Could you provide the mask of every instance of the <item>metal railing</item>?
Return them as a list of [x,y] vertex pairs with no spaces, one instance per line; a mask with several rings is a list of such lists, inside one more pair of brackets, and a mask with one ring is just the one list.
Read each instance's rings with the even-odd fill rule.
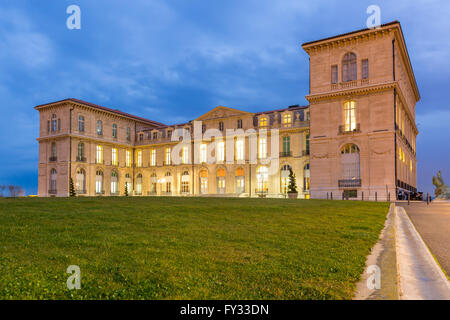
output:
[[291,151],[284,151],[280,152],[280,157],[290,157],[292,156]]
[[338,180],[338,184],[340,188],[355,187],[361,187],[361,179],[341,179],[343,180]]
[[360,124],[358,122],[353,130],[348,130],[346,129],[346,125],[339,125],[338,133],[339,135],[346,134],[355,133],[359,133],[361,132],[360,128]]
[[57,161],[57,157],[55,156],[51,156],[50,158],[49,156],[49,161],[52,162],[56,162]]

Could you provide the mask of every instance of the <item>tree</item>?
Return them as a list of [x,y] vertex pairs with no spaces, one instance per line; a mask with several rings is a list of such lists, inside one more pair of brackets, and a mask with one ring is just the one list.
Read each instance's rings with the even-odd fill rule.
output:
[[125,190],[124,194],[127,198],[129,196],[128,191],[128,185],[125,181]]
[[75,189],[74,186],[73,179],[71,178],[70,177],[69,193],[70,197],[75,197],[76,195]]
[[298,193],[297,189],[295,173],[294,175],[292,168],[289,168],[289,178],[288,193]]
[[[7,187],[9,191],[10,195],[10,197],[12,197],[25,196],[25,192],[21,186],[9,185]],[[7,188],[3,186],[2,188],[3,190]]]

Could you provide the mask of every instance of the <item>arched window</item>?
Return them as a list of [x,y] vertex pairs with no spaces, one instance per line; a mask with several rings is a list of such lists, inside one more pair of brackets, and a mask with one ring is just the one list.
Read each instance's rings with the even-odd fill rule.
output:
[[268,191],[268,168],[265,166],[261,166],[257,168],[257,172],[256,176],[257,182],[257,187],[256,192],[259,193],[267,193]]
[[341,176],[342,180],[353,180],[360,179],[360,150],[358,146],[354,144],[345,144],[341,149]]
[[84,157],[84,143],[80,142],[78,145],[78,151],[77,160],[79,161],[83,161]]
[[220,194],[224,194],[226,190],[225,189],[226,177],[226,173],[225,169],[221,168],[217,170],[217,193]]
[[104,193],[103,184],[103,172],[101,170],[97,170],[96,173],[96,189],[95,189],[97,194],[102,194]]
[[284,164],[281,170],[280,177],[281,191],[283,194],[287,194],[290,180],[289,175],[291,168],[291,166],[287,164]]
[[131,177],[129,173],[128,172],[125,176],[125,183],[127,188],[128,194],[131,194],[132,190],[132,184]]
[[183,194],[185,194],[189,193],[189,173],[188,171],[184,171],[181,176],[181,188],[180,192]]
[[357,76],[356,55],[354,53],[350,52],[344,55],[342,62],[342,76],[343,82],[352,81],[357,80]]
[[356,123],[356,110],[355,105],[356,105],[355,101],[351,100],[344,103],[344,130],[347,132],[353,131],[357,128]]
[[150,186],[150,194],[154,194],[153,195],[157,193],[157,183],[158,181],[156,173],[152,173],[150,177],[150,181],[151,185]]
[[78,119],[78,131],[80,132],[84,132],[85,130],[85,123],[84,116],[82,116],[80,115]]
[[309,163],[304,166],[304,182],[303,187],[305,192],[310,190],[310,165]]
[[207,194],[208,192],[208,172],[206,169],[202,169],[200,172],[200,193],[203,194]]
[[78,168],[76,174],[76,192],[79,194],[85,194],[86,192],[86,173],[84,169],[80,168]]
[[172,184],[172,176],[170,172],[166,172],[165,177],[165,190],[166,194],[171,194],[172,192],[171,186]]
[[235,173],[236,189],[236,193],[244,193],[245,187],[244,170],[242,167],[238,167],[240,168],[237,168]]
[[50,173],[50,188],[49,193],[56,194],[57,190],[57,173],[56,169],[52,169]]
[[118,182],[118,175],[116,171],[112,171],[111,176],[111,194],[113,195],[117,195],[119,193]]
[[113,138],[117,138],[117,124],[113,124],[112,127],[112,136]]
[[142,174],[138,174],[137,178],[136,179],[136,195],[142,195]]

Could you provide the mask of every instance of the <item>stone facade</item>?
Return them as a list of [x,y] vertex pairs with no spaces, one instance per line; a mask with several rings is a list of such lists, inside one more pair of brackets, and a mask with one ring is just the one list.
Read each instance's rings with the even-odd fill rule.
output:
[[[343,196],[366,200],[394,198],[400,192],[416,192],[416,161],[415,140],[418,133],[415,123],[415,104],[420,98],[399,22],[394,22],[372,30],[364,30],[304,44],[303,48],[310,55],[310,93],[306,96],[311,106],[294,106],[277,110],[255,113],[219,106],[191,122],[170,126],[75,99],[68,99],[35,107],[40,113],[39,162],[39,196],[68,196],[70,182],[72,178],[78,196],[99,196],[124,195],[127,188],[129,195],[139,196],[156,195],[190,195],[263,196],[286,197],[287,168],[291,168],[297,179],[299,198],[339,198]],[[187,143],[181,143],[177,136],[181,133],[190,137]]]

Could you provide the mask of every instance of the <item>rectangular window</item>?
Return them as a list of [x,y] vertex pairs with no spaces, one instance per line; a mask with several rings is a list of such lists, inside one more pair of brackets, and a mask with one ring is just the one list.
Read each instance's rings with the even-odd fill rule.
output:
[[131,131],[129,127],[127,127],[126,130],[126,137],[127,141],[130,141],[131,139]]
[[206,125],[204,123],[202,126],[202,133],[205,133],[206,129]]
[[62,120],[58,119],[58,131],[61,130],[61,121]]
[[283,153],[285,156],[289,156],[290,154],[290,137],[288,136],[284,137],[283,138]]
[[338,82],[338,67],[337,65],[333,65],[331,68],[331,83],[333,84],[337,84]]
[[364,59],[363,61],[362,59],[362,65],[361,63],[362,69],[362,79],[368,79],[369,77],[369,64],[368,59]]
[[171,148],[166,148],[165,151],[165,165],[170,165],[171,163]]
[[206,163],[207,161],[207,145],[205,144],[201,144],[200,149],[200,162],[202,163]]
[[57,131],[57,120],[55,119],[53,120],[52,121],[52,131],[55,132]]
[[169,139],[171,139],[172,135],[172,130],[168,130],[167,133],[168,140]]
[[237,122],[237,127],[238,129],[242,129],[242,119],[238,119]]
[[182,150],[182,164],[188,164],[189,162],[189,150],[187,146],[183,146],[181,152]]
[[118,125],[114,124],[112,126],[112,136],[113,138],[117,138],[117,126]]
[[236,141],[236,160],[244,160],[244,140],[240,139]]
[[261,118],[259,122],[259,126],[262,128],[266,128],[267,126],[267,119],[268,118],[264,117],[262,118]]
[[102,135],[102,122],[101,120],[97,120],[97,133],[98,135]]
[[47,123],[47,130],[49,134],[50,132],[50,120],[48,120]]
[[344,105],[344,128],[346,132],[354,131],[356,128],[356,122],[355,105],[355,101],[347,101]]
[[224,130],[224,123],[223,122],[219,122],[219,130],[222,131]]
[[102,164],[103,162],[103,147],[99,145],[97,145],[96,150],[96,163],[98,164]]
[[267,141],[266,137],[261,137],[259,138],[258,149],[258,154],[260,159],[263,159],[267,157]]
[[118,152],[117,148],[112,148],[112,158],[111,162],[113,166],[117,166],[118,164]]
[[142,150],[138,150],[137,153],[137,165],[138,167],[142,167]]
[[156,151],[157,150],[153,149],[151,151],[151,166],[156,166]]
[[152,137],[153,140],[156,140],[158,137],[158,133],[157,132],[153,132]]
[[79,116],[79,120],[78,122],[79,126],[78,130],[80,131],[78,132],[84,132],[84,118],[83,116]]
[[290,127],[292,122],[292,118],[290,113],[288,113],[283,115],[283,126],[286,127]]
[[128,150],[126,150],[126,167],[131,167],[131,152]]
[[224,161],[225,159],[225,146],[224,142],[218,142],[217,144],[217,148],[216,153],[217,151],[217,157],[216,161]]

